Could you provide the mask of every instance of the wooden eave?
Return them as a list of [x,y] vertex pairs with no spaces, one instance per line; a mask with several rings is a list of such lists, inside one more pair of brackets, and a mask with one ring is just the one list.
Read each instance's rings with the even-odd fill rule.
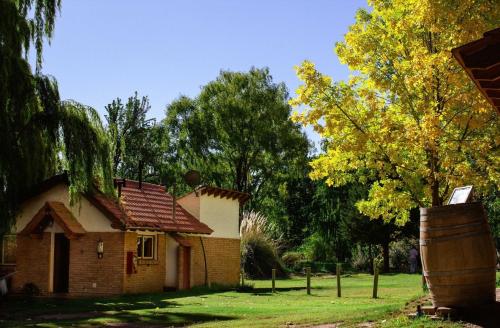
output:
[[250,199],[250,195],[247,193],[240,192],[233,190],[226,189],[215,187],[204,186],[199,188],[196,191],[203,195],[204,195],[223,198],[235,200],[238,200],[240,204],[243,204]]
[[500,28],[485,32],[483,38],[461,46],[452,50],[453,55],[474,82],[478,88],[491,104],[500,114]]
[[78,238],[82,236],[87,232],[85,230],[63,203],[52,201],[47,201],[44,206],[40,209],[26,226],[20,233],[23,235],[40,235],[49,224],[48,219],[52,219],[56,223],[62,228],[67,238],[72,239]]

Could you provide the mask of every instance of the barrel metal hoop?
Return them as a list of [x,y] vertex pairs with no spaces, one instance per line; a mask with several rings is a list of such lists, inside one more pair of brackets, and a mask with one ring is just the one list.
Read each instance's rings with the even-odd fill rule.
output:
[[462,270],[444,271],[428,272],[430,271],[423,271],[423,275],[426,277],[449,276],[458,275],[463,275],[473,273],[479,274],[482,273],[487,273],[494,272],[495,268],[494,266],[490,267],[482,268],[466,269]]
[[469,288],[478,286],[491,285],[495,285],[495,280],[490,280],[492,281],[483,281],[470,283],[452,284],[435,284],[427,283],[429,288],[445,288],[454,287],[458,288],[462,287],[465,288]]
[[453,235],[451,236],[437,237],[430,239],[420,239],[420,244],[421,246],[425,246],[429,244],[434,243],[442,242],[452,240],[465,238],[477,236],[477,235],[490,234],[488,230],[479,230],[481,231],[477,231],[459,234]]
[[421,233],[422,232],[433,231],[453,230],[469,227],[478,226],[479,226],[485,223],[485,222],[482,218],[481,220],[477,220],[472,222],[472,223],[463,224],[450,226],[442,226],[427,228],[420,228]]

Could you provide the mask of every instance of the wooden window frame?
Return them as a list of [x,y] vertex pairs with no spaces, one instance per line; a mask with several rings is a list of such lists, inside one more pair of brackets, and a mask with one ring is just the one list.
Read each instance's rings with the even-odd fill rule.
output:
[[[140,253],[137,254],[137,259],[153,260],[157,258],[157,239],[156,235],[138,235],[137,239],[139,240],[140,238],[141,242],[141,248]],[[145,240],[148,239],[152,239],[152,256],[145,257],[144,254],[144,250]]]

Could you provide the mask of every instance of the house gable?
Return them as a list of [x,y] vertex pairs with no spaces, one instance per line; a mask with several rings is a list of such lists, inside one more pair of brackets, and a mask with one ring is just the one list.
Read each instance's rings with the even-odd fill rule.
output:
[[62,203],[53,201],[47,201],[45,204],[37,213],[21,232],[21,234],[27,235],[38,234],[42,234],[47,227],[53,225],[54,223],[61,227],[67,238],[72,239],[77,238],[85,234],[86,232],[70,211]]
[[236,239],[240,238],[239,231],[239,203],[237,200],[206,195],[200,195],[200,220],[209,226],[214,230],[211,237],[228,238]]
[[245,193],[214,187],[200,187],[194,192],[188,194],[178,199],[179,203],[194,216],[214,230],[210,237],[239,239],[239,214],[240,206],[248,200],[250,196]]
[[112,227],[112,221],[99,209],[85,197],[80,197],[82,198],[71,207],[69,197],[69,187],[63,182],[54,185],[42,192],[29,198],[21,205],[21,209],[16,219],[15,232],[20,233],[47,202],[58,202],[68,209],[77,221],[83,228],[86,232],[114,232],[118,230]]

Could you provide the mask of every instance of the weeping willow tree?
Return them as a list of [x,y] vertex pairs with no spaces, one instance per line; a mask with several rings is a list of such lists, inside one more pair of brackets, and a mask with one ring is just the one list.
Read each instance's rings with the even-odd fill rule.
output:
[[[14,217],[25,194],[37,183],[63,170],[67,171],[70,184],[70,194],[73,202],[80,192],[89,191],[97,182],[105,193],[112,193],[112,181],[108,142],[99,117],[95,110],[72,101],[61,102],[56,81],[52,77],[41,75],[43,42],[52,36],[56,14],[60,9],[60,0],[1,0],[0,5],[0,235],[11,227]],[[36,69],[33,73],[27,58],[28,52],[34,45],[36,52]]]

